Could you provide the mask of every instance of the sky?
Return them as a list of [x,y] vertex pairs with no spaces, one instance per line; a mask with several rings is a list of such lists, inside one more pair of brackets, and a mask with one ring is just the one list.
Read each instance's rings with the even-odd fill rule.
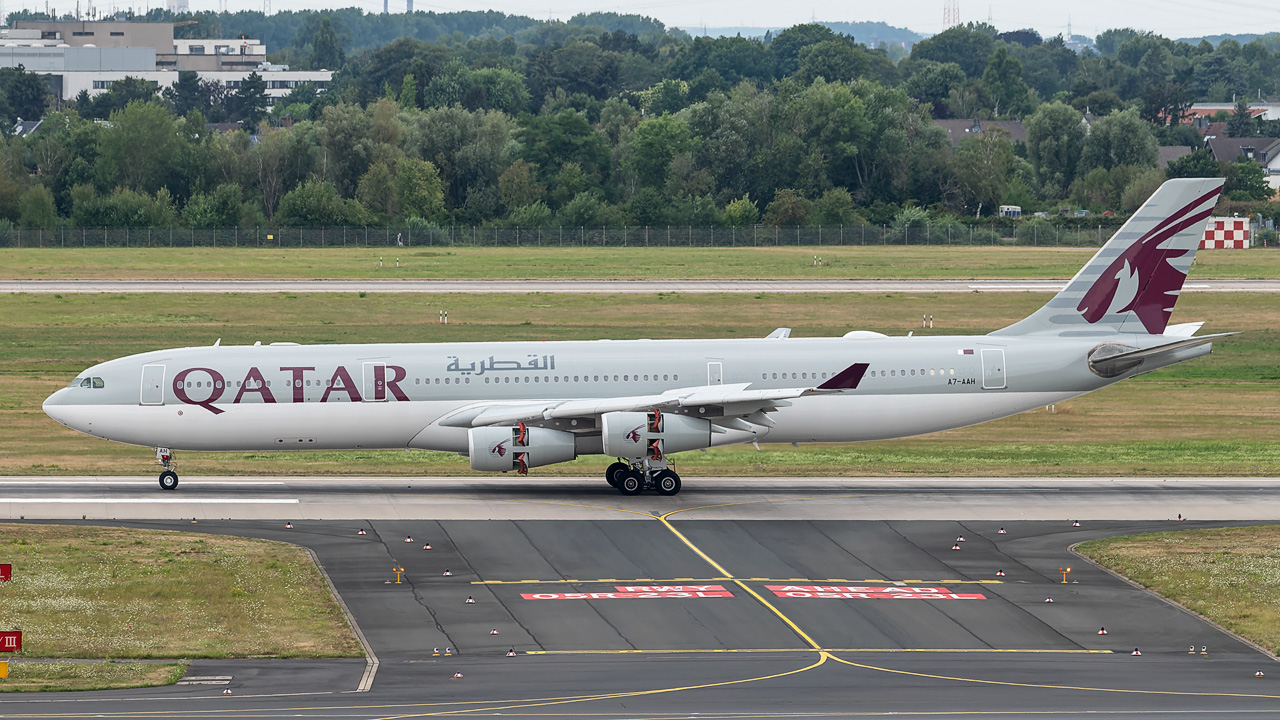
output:
[[[867,2],[863,0],[668,0],[415,0],[415,9],[442,12],[489,9],[543,19],[566,19],[580,12],[601,11],[647,15],[674,27],[785,27],[809,21],[879,21],[931,35],[944,29],[944,0],[894,0],[890,2]],[[1112,27],[1133,27],[1173,38],[1228,33],[1280,31],[1280,3],[1261,0],[1078,0],[1066,4],[1036,0],[997,0],[992,2],[958,1],[961,22],[991,20],[1001,31],[1032,27],[1046,37],[1066,33],[1069,21],[1073,33],[1091,36]],[[369,12],[381,12],[383,0],[268,0],[273,11],[357,6]],[[217,10],[223,2],[229,10],[262,9],[264,0],[189,0],[192,10]],[[93,0],[99,10],[155,7],[165,0]],[[0,9],[7,12],[21,8],[44,10],[45,0],[0,0]],[[74,9],[75,0],[50,0],[49,5],[61,12]],[[406,0],[389,0],[391,12],[403,12]],[[90,0],[79,0],[84,8]]]

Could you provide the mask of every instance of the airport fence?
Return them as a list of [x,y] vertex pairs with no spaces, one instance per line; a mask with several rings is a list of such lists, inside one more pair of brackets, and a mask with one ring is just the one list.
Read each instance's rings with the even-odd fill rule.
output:
[[250,228],[148,228],[126,227],[98,228],[78,227],[36,228],[0,227],[0,247],[38,248],[43,247],[379,247],[710,247],[835,246],[882,245],[953,245],[1100,246],[1115,230],[1107,226],[1082,227],[1033,222],[996,227],[958,224],[904,227],[880,226],[704,228],[680,227],[415,227]]

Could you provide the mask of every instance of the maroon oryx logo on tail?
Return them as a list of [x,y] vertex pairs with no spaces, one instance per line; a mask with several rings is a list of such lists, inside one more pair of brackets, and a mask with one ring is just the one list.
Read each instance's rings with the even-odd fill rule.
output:
[[626,439],[638,444],[641,442],[641,438],[639,432],[644,426],[642,425],[634,428],[629,432],[625,436]]
[[[1190,227],[1202,225],[1212,212],[1213,204],[1205,204],[1220,193],[1220,187],[1199,197],[1163,220],[1113,260],[1084,295],[1076,308],[1088,323],[1097,323],[1107,315],[1133,311],[1150,334],[1164,333],[1175,299],[1187,275],[1169,262],[1193,252],[1195,246],[1179,249],[1162,247],[1178,233]],[[1195,211],[1204,204],[1204,210]]]
[[505,457],[507,450],[505,446],[508,441],[507,440],[503,440],[491,448],[490,452],[499,456],[500,457]]

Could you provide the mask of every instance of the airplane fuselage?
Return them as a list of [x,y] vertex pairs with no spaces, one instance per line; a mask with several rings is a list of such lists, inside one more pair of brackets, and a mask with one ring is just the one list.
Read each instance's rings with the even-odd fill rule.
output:
[[[867,366],[856,388],[794,398],[771,413],[772,427],[724,428],[711,437],[711,446],[747,442],[845,442],[904,437],[979,423],[1065,400],[1143,372],[1209,352],[1207,347],[1192,348],[1173,358],[1110,379],[1090,372],[1086,356],[1104,340],[1099,338],[910,337],[404,344],[305,346],[291,344],[186,348],[138,354],[94,366],[47,400],[45,410],[61,423],[95,436],[132,444],[190,450],[254,450],[408,448],[467,453],[467,424],[455,421],[473,404],[519,406],[542,401],[654,395],[692,386],[746,385],[750,390],[819,385],[856,362]],[[578,434],[578,454],[600,453],[599,437],[585,420],[560,419],[545,425]],[[1107,336],[1104,341],[1140,347],[1154,344],[1152,336]]]

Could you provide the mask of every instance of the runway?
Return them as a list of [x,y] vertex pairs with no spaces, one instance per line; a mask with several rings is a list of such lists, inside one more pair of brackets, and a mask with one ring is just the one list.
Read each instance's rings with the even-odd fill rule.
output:
[[[91,514],[87,522],[267,537],[314,550],[372,650],[371,661],[197,660],[187,676],[229,678],[226,686],[192,685],[114,692],[3,696],[2,717],[257,717],[396,718],[441,715],[596,718],[953,716],[1156,717],[1186,714],[1274,715],[1280,696],[1280,671],[1268,656],[1197,618],[1082,561],[1068,547],[1095,537],[1223,524],[1198,521],[1232,506],[1275,518],[1277,479],[1087,480],[708,479],[692,478],[677,498],[617,496],[597,479],[546,479],[540,484],[464,479],[218,479],[202,486],[194,477],[169,494],[138,479],[2,479],[0,487],[6,506],[38,511],[41,498],[87,501],[49,505],[50,518],[78,516],[100,504],[120,520]],[[227,498],[298,499],[297,505],[218,505]],[[109,502],[191,495],[191,506]],[[205,506],[207,515],[134,520]],[[1071,583],[1062,584],[1056,568],[1072,566]],[[1176,503],[1191,521],[1164,515]],[[391,567],[405,567],[404,583],[395,585]],[[333,517],[312,520],[307,511],[325,508]],[[1058,512],[1050,521],[1021,518]]]
[[[494,281],[472,280],[137,280],[111,281],[89,280],[36,280],[0,281],[0,293],[264,293],[289,292],[466,293],[470,294],[549,293],[649,294],[666,293],[700,294],[717,293],[902,293],[1057,292],[1067,283],[1066,279],[1038,280],[969,280],[627,280],[605,281],[573,280],[508,280]],[[1280,280],[1196,280],[1183,286],[1183,292],[1270,293],[1280,292]]]
[[280,477],[205,478],[184,475],[177,492],[161,492],[155,477],[0,477],[0,518],[54,519],[65,518],[163,520],[179,518],[218,519],[531,520],[646,520],[657,514],[679,511],[682,520],[854,520],[999,521],[1086,518],[1125,521],[1163,521],[1183,517],[1207,521],[1280,519],[1280,478],[813,478],[769,478],[686,477],[680,495],[623,497],[597,477],[552,477],[535,475],[528,476],[440,477]]

